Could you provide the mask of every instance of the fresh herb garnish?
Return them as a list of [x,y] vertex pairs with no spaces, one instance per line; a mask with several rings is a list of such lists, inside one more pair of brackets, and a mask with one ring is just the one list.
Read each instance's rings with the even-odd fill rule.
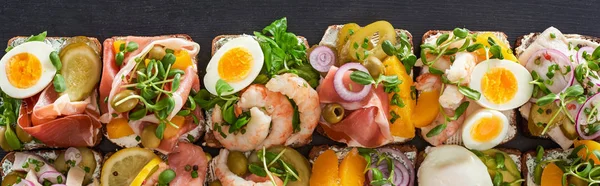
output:
[[[538,99],[536,102],[537,105],[542,106],[552,103],[558,99],[558,105],[560,110],[554,114],[551,118],[548,123],[551,124],[561,112],[566,115],[571,123],[575,123],[575,121],[569,112],[566,107],[567,104],[573,101],[577,101],[584,93],[584,89],[579,84],[569,87],[563,92],[558,95],[554,94],[555,93],[550,93]],[[544,135],[551,125],[546,125],[544,129],[541,134]]]
[[136,42],[131,41],[127,42],[127,45],[124,44],[126,43],[122,43],[119,47],[119,52],[116,53],[118,54],[115,54],[115,61],[117,66],[121,66],[123,63],[124,57],[126,52],[132,52],[138,49],[139,45]]
[[286,162],[281,158],[286,151],[285,148],[276,154],[272,152],[268,151],[263,147],[263,149],[258,151],[257,154],[259,161],[258,163],[249,163],[248,168],[249,172],[258,176],[264,177],[268,177],[275,186],[276,184],[273,176],[276,176],[280,178],[284,178],[284,186],[290,181],[299,181],[300,179],[298,172],[292,165]]
[[[32,35],[25,40],[25,42],[34,41],[44,41],[46,39],[47,33],[46,31],[43,32],[37,35]],[[15,47],[17,46],[8,46],[5,50],[5,52],[9,52],[11,50]]]
[[438,135],[444,130],[445,130],[447,126],[447,122],[454,121],[460,118],[469,106],[470,102],[464,102],[459,105],[459,106],[455,111],[454,116],[450,117],[446,115],[443,111],[444,110],[445,109],[441,108],[439,109],[443,112],[439,112],[444,116],[444,123],[441,124],[435,127],[426,134],[427,137],[432,137]]
[[358,71],[353,71],[350,75],[350,79],[355,82],[362,85],[369,85],[373,84],[376,88],[381,83],[382,83],[384,87],[398,87],[396,86],[402,83],[402,80],[401,82],[396,75],[389,76],[381,75],[375,80],[373,77],[366,72],[360,71],[356,70]]
[[413,68],[416,63],[417,58],[412,52],[412,44],[409,42],[408,37],[403,31],[399,36],[399,43],[395,46],[389,41],[387,40],[382,43],[382,48],[385,53],[389,56],[391,56],[395,55],[403,64],[407,73],[407,74],[411,74],[411,72]]

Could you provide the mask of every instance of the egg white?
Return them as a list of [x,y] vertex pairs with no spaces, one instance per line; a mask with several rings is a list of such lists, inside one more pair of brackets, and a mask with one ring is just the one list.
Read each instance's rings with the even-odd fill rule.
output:
[[207,90],[213,95],[217,95],[216,89],[215,87],[218,80],[221,79],[218,70],[219,61],[226,52],[234,48],[241,47],[247,49],[252,56],[253,60],[252,66],[248,74],[245,78],[240,81],[236,82],[227,82],[233,89],[233,91],[225,93],[222,93],[222,95],[228,95],[233,94],[241,90],[250,85],[259,74],[261,70],[264,63],[264,55],[261,48],[259,44],[253,37],[249,36],[242,36],[231,40],[226,43],[214,54],[209,63],[206,69],[206,74],[204,77],[204,85]]
[[[523,66],[518,63],[507,60],[491,59],[482,62],[475,66],[471,75],[471,79],[469,85],[470,88],[482,93],[480,99],[476,102],[483,107],[502,111],[514,109],[524,104],[531,98],[533,90],[533,85],[529,83],[532,79],[531,75],[527,69]],[[501,67],[506,69],[513,73],[517,82],[517,87],[518,89],[513,98],[505,103],[499,104],[494,103],[487,99],[483,94],[481,86],[481,81],[488,70],[497,67]]]
[[463,185],[476,186],[489,186],[493,185],[487,168],[485,165],[475,154],[461,146],[455,145],[443,145],[441,146],[428,148],[424,151],[427,153],[424,160],[421,164],[417,173],[418,186],[435,186],[456,185],[465,186]]
[[[4,55],[0,60],[0,87],[8,96],[19,99],[26,98],[30,97],[42,91],[52,81],[57,70],[56,69],[51,62],[49,56],[53,49],[50,45],[40,41],[30,41],[17,46]],[[12,85],[8,80],[6,69],[6,63],[15,55],[19,54],[22,53],[29,53],[33,55],[38,58],[39,62],[41,63],[42,73],[37,83],[30,87],[25,89],[18,88]]]
[[[481,109],[476,111],[472,114],[468,116],[465,120],[461,130],[462,130],[462,139],[465,146],[470,149],[479,150],[485,150],[490,149],[498,145],[503,141],[506,136],[508,132],[509,125],[509,121],[507,117],[502,113],[498,111],[490,109]],[[502,129],[497,137],[487,142],[479,142],[475,141],[471,135],[470,131],[479,120],[485,117],[491,117],[494,116],[499,117],[502,121]]]

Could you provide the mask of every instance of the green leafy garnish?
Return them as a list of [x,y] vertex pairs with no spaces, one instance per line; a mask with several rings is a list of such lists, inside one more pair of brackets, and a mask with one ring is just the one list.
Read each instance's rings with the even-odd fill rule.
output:
[[[47,31],[45,31],[37,35],[32,35],[25,40],[25,42],[34,41],[43,41],[45,40],[47,35]],[[11,50],[15,47],[17,46],[8,46],[5,50],[5,52],[9,52]]]
[[444,130],[445,130],[447,126],[447,122],[452,121],[454,121],[460,118],[464,113],[468,107],[470,103],[471,102],[464,102],[460,104],[455,111],[454,116],[450,117],[445,114],[444,109],[440,107],[441,112],[440,112],[444,117],[445,118],[444,123],[441,124],[435,127],[426,134],[427,137],[432,137],[438,135]]
[[[550,93],[538,99],[536,102],[537,105],[542,106],[552,103],[556,100],[558,100],[559,112],[556,112],[551,118],[548,123],[553,123],[554,119],[561,113],[565,114],[571,123],[575,123],[575,121],[565,106],[572,101],[576,101],[584,94],[584,90],[582,86],[578,84],[573,86],[569,87],[563,92],[558,95],[554,94],[555,93]],[[544,129],[541,134],[544,135],[550,127],[552,125],[546,125]]]
[[417,58],[412,52],[412,44],[409,42],[407,34],[403,32],[399,34],[399,41],[397,45],[395,46],[389,41],[387,40],[382,43],[382,48],[385,53],[389,56],[391,56],[395,55],[403,64],[407,73],[407,74],[411,74],[411,72],[415,64],[416,64]]

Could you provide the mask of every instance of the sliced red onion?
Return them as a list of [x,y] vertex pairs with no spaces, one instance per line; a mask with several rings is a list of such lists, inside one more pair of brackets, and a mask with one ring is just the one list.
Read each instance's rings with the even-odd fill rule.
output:
[[47,172],[42,173],[38,179],[39,183],[43,183],[45,179],[46,180],[50,181],[52,183],[58,183],[58,177],[61,177],[61,183],[65,183],[66,181],[66,177],[61,174],[60,172],[54,171],[49,171]]
[[359,101],[366,97],[369,93],[371,89],[372,85],[363,86],[361,91],[359,92],[353,92],[347,89],[345,85],[344,84],[343,79],[345,75],[345,72],[353,69],[369,73],[367,69],[365,67],[358,63],[346,63],[338,69],[334,76],[334,87],[339,96],[346,101],[352,102]]
[[600,93],[598,93],[588,98],[584,104],[580,108],[576,118],[576,129],[580,137],[581,138],[586,140],[593,139],[600,137],[600,131],[597,132],[593,134],[589,135],[584,131],[583,130],[583,125],[588,125],[587,120],[588,115],[584,113],[585,108],[590,108],[591,110],[594,106],[594,102],[596,102],[600,101]]
[[326,46],[318,46],[313,49],[309,55],[309,59],[310,63],[314,69],[320,72],[328,72],[331,66],[334,65],[336,58],[335,60],[335,55],[332,49]]
[[79,165],[79,164],[82,160],[82,156],[80,151],[77,148],[71,147],[67,149],[64,155],[65,160],[68,160],[75,161],[75,165]]
[[33,182],[29,181],[30,180],[20,179],[22,180],[18,183],[13,185],[14,186],[35,186]]
[[[553,93],[557,94],[565,90],[575,82],[575,78],[574,73],[575,68],[566,55],[559,51],[554,49],[542,49],[537,51],[529,58],[527,63],[525,67],[531,73],[534,69],[542,78],[549,79],[546,75],[548,71],[548,67],[553,64],[558,64],[561,69],[565,67],[565,66],[569,66],[571,70],[565,75],[558,72],[557,71],[552,79],[555,82],[551,85],[547,85],[548,89]],[[539,65],[534,63],[536,59],[540,59],[542,61]]]
[[[401,161],[394,159],[394,180],[393,184],[396,186],[413,186],[415,177],[414,170],[412,163],[405,154],[397,150],[389,148],[381,148],[377,150],[381,153],[385,153],[389,154],[393,157],[400,157]],[[390,170],[389,172],[386,162],[376,166],[374,162],[371,167],[379,169],[385,177],[389,177]],[[370,170],[367,174],[368,180],[367,184],[373,180],[372,175]],[[373,156],[375,163],[377,158]]]

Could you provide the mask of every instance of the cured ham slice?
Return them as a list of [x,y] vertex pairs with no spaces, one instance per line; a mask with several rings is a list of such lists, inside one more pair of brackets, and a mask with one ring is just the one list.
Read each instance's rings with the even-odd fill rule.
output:
[[[172,186],[195,185],[203,185],[208,166],[208,161],[204,152],[202,148],[193,144],[185,142],[179,143],[174,152],[168,155],[168,162],[171,169],[175,171],[176,175],[175,179],[168,184]],[[185,168],[186,166],[190,166],[199,173],[197,178],[193,178],[190,171],[186,171]]]
[[54,147],[75,147],[94,146],[100,138],[98,137],[101,125],[97,118],[98,114],[98,109],[89,103],[96,102],[94,94],[82,102],[71,102],[67,95],[59,96],[51,85],[39,95],[23,100],[20,109],[18,121],[19,127],[32,136],[46,145]]
[[[337,103],[343,106],[348,114],[343,120],[335,124],[329,124],[321,118],[320,124],[325,126],[331,132],[345,136],[339,139],[333,139],[342,142],[346,142],[349,146],[370,147],[376,147],[381,146],[393,141],[389,126],[389,106],[387,94],[381,86],[371,89],[371,91],[365,98],[360,101],[354,102],[349,102],[344,100],[338,95],[333,86],[333,77],[338,68],[332,67],[317,90],[320,100],[322,106],[329,103]],[[355,84],[349,78],[349,73],[345,76],[343,81],[356,87],[362,86]]]

